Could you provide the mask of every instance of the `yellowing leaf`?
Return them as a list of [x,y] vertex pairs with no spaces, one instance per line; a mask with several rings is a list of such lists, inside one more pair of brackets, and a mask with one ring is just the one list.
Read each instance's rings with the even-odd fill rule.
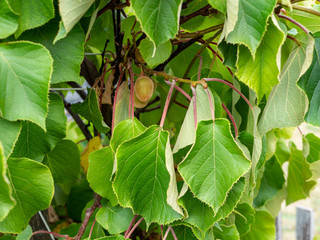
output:
[[88,158],[90,153],[97,150],[102,148],[103,147],[101,143],[100,137],[95,137],[91,139],[90,139],[87,145],[81,154],[81,164],[86,174],[87,172],[89,163]]

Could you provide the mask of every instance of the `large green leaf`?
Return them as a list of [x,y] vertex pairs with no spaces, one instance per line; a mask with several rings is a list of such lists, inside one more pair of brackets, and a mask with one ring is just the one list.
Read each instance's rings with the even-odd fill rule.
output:
[[227,12],[226,11],[227,5],[227,0],[209,0],[210,5],[214,8],[218,10],[223,13]]
[[134,213],[141,215],[149,226],[151,222],[156,222],[160,224],[166,224],[182,217],[182,211],[177,203],[177,189],[172,154],[169,141],[169,136],[168,132],[164,131],[158,126],[151,126],[141,134],[123,143],[119,146],[116,154],[117,164],[117,171],[113,186],[121,206],[133,208]]
[[[273,10],[276,4],[276,0],[258,0],[253,2],[249,0],[237,0],[238,4],[238,17],[236,21],[235,25],[233,29],[227,36],[227,42],[234,43],[239,43],[244,45],[248,47],[251,53],[253,58],[260,43],[267,26],[267,21]],[[229,11],[229,7],[227,10],[228,17],[235,9]]]
[[112,150],[110,146],[108,146],[101,149],[97,150],[93,152],[89,155],[89,165],[87,175],[87,179],[92,189],[101,196],[110,200],[113,202],[117,200],[112,188],[112,174],[114,162],[114,155]]
[[213,122],[212,120],[203,121],[199,122],[196,134],[196,138],[195,142],[187,156],[178,167],[180,173],[196,197],[203,201],[217,211],[225,201],[227,197],[227,194],[234,184],[243,174],[249,170],[250,166],[250,161],[246,159],[242,151],[234,140],[231,134],[229,122],[225,119],[217,119]]
[[52,59],[49,53],[49,51],[39,44],[27,42],[12,42],[8,43],[0,43],[0,89],[6,89],[6,91],[1,91],[0,96],[0,109],[3,117],[11,121],[20,120],[28,120],[34,122],[42,128],[45,129],[45,120],[48,108],[48,99],[49,83],[52,70]]
[[27,1],[21,0],[8,0],[9,4],[15,13],[19,14],[19,24],[18,29],[15,35],[18,36],[26,30],[38,27],[44,24],[54,17],[54,11],[53,0],[31,0]]
[[12,34],[17,30],[18,26],[18,16],[13,13],[9,7],[6,1],[1,1],[0,4],[0,39],[5,38]]
[[271,214],[266,211],[261,210],[257,210],[255,216],[255,220],[251,227],[251,231],[250,231],[242,238],[240,239],[249,240],[274,240],[275,238],[275,223],[274,219],[271,215]]
[[257,49],[256,53],[255,58],[252,58],[250,51],[244,46],[239,46],[239,50],[237,64],[238,69],[237,74],[238,79],[245,83],[257,93],[258,101],[260,101],[264,95],[268,96],[273,88],[278,82],[279,68],[277,64],[278,55],[282,53],[280,48],[284,41],[284,33],[279,26],[275,26],[271,21],[263,38],[261,43]]
[[0,222],[0,232],[20,233],[28,224],[29,221],[34,214],[39,211],[48,208],[52,200],[54,191],[53,180],[49,169],[45,165],[26,158],[9,158],[7,162],[8,164],[7,174],[12,190],[13,196],[17,203],[4,220]]
[[94,2],[94,0],[85,0],[81,1],[77,0],[60,0],[59,3],[59,10],[62,21],[67,35],[71,30],[78,22],[90,7]]
[[103,120],[102,115],[99,109],[97,97],[96,93],[94,89],[88,89],[88,93],[87,97],[84,102],[80,104],[80,103],[72,105],[72,109],[74,112],[79,114],[85,118],[89,121],[93,123],[94,127],[100,132],[102,133],[106,133],[109,129],[109,128]]
[[320,126],[320,31],[314,35],[315,39],[315,46],[313,52],[313,57],[312,62],[308,70],[303,74],[297,84],[304,90],[308,97],[309,101],[309,108],[307,113],[305,117],[305,121],[316,126]]
[[0,140],[0,144],[1,142],[4,150],[3,149],[3,153],[5,158],[9,156],[12,151],[20,133],[21,129],[21,123],[19,122],[13,122],[7,121],[7,120],[0,117],[0,133],[1,131]]
[[131,119],[131,118],[121,122],[115,127],[110,144],[114,152],[115,152],[120,144],[132,138],[137,136],[147,129],[146,128],[138,119],[135,118]]
[[[174,154],[175,153],[189,145],[193,144],[195,140],[196,136],[195,132],[196,132],[195,126],[194,115],[193,99],[192,99],[189,105],[189,107],[183,122],[173,150]],[[203,87],[198,85],[196,88],[196,94],[197,122],[200,122],[202,120],[207,120],[212,119],[211,111],[207,110],[210,109],[210,104],[207,92],[205,91]],[[211,95],[212,102],[214,98],[211,91],[208,89]]]
[[100,208],[96,215],[96,218],[97,222],[111,234],[118,234],[125,231],[128,227],[134,216],[131,209],[125,208],[123,208],[118,205],[117,206],[109,207],[108,206]]
[[147,35],[154,44],[156,48],[165,42],[174,37],[178,30],[178,25],[180,13],[180,9],[182,2],[181,0],[132,0],[131,3],[132,8],[137,18],[141,25],[142,29]]
[[18,139],[13,150],[12,155],[14,157],[26,157],[38,161],[42,161],[43,157],[66,135],[66,123],[67,119],[64,113],[64,107],[63,102],[60,96],[56,94],[50,93],[49,98],[49,112],[47,116],[46,121],[47,130],[46,132],[41,128],[37,125],[31,122],[27,121],[22,123],[22,129]]
[[274,197],[277,193],[277,192],[281,190],[284,185],[285,181],[284,175],[281,166],[275,157],[274,157],[267,161],[265,165],[265,169],[262,177],[258,194],[254,200],[254,206],[256,207],[260,207],[264,205],[266,201]]
[[1,188],[0,195],[0,221],[4,219],[8,214],[15,204],[15,202],[12,196],[12,189],[11,189],[9,181],[6,175],[7,169],[7,162],[3,154],[3,149],[1,143],[0,144],[0,190]]
[[58,142],[51,152],[48,153],[47,157],[48,165],[51,171],[55,183],[62,183],[60,184],[73,183],[77,179],[80,173],[80,154],[79,150],[77,146],[73,141],[69,140],[63,140]]
[[[311,32],[314,33],[318,31],[320,31],[319,20],[320,22],[320,16],[308,12],[297,10],[299,9],[293,9],[292,11],[288,12],[288,16],[292,17],[295,20],[300,23],[305,27]],[[297,26],[290,22],[288,22],[288,24],[291,28],[295,28],[299,31],[303,31],[296,27]],[[312,9],[310,10],[316,10],[314,9],[310,8]]]
[[272,129],[277,128],[299,126],[303,121],[307,106],[307,98],[303,91],[297,87],[296,83],[298,79],[306,57],[304,46],[297,46],[291,53],[280,74],[280,83],[274,87],[269,97],[258,126],[260,134],[262,135]]
[[53,70],[51,80],[51,84],[62,82],[73,81],[79,82],[80,78],[80,66],[83,59],[84,53],[84,35],[83,31],[79,25],[76,25],[68,35],[68,36],[53,45],[53,42],[55,35],[58,30],[58,21],[51,21],[40,28],[28,31],[21,35],[20,39],[28,40],[39,43],[46,47],[49,50],[54,61],[53,64]]
[[287,193],[286,204],[288,205],[298,200],[303,199],[309,196],[310,191],[317,182],[308,180],[312,177],[312,173],[310,169],[310,164],[308,163],[303,155],[302,151],[294,149],[290,157],[289,162],[288,172],[287,187]]

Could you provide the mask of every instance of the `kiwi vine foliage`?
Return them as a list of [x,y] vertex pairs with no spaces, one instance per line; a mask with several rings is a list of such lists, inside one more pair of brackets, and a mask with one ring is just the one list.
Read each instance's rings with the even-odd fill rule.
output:
[[[160,239],[247,239],[275,239],[275,219],[284,200],[288,204],[308,197],[320,174],[320,140],[316,135],[301,133],[302,146],[296,146],[291,139],[295,130],[304,122],[320,127],[320,1],[260,0],[95,0],[36,0],[24,1],[2,0],[0,4],[0,239],[29,239],[33,231],[29,225],[31,217],[50,206],[58,219],[48,225],[63,239],[146,239],[157,234]],[[72,104],[68,101],[66,88],[76,88],[81,101]],[[85,90],[80,88],[83,83],[90,87]]]

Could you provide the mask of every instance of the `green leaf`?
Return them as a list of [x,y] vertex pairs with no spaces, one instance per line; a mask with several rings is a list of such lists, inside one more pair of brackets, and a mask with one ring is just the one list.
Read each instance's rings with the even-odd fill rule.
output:
[[72,107],[71,107],[74,112],[79,114],[85,118],[90,122],[92,122],[95,128],[101,133],[106,133],[109,129],[109,128],[105,123],[103,120],[102,115],[99,109],[97,97],[95,90],[91,89],[88,88],[88,92],[87,97],[84,102],[80,104],[80,103],[72,105]]
[[[320,31],[319,20],[320,22],[320,16],[318,15],[313,14],[298,10],[299,9],[293,9],[292,11],[288,12],[288,15],[308,29],[310,32],[314,33],[318,31]],[[292,28],[297,28],[298,31],[302,31],[297,26],[290,22],[288,22],[288,26],[289,26]]]
[[93,152],[89,155],[89,165],[87,175],[87,179],[89,183],[91,188],[97,193],[103,197],[108,199],[113,202],[117,202],[117,199],[113,191],[112,186],[112,176],[114,161],[114,155],[112,150],[110,146],[108,146],[101,149],[97,150]]
[[258,210],[255,215],[255,222],[252,224],[251,229],[242,239],[247,240],[274,240],[276,231],[275,228],[275,223],[274,219],[271,215],[271,214],[266,211]]
[[172,47],[171,41],[167,41],[163,43],[156,48],[154,46],[152,42],[147,38],[143,40],[142,40],[139,46],[139,49],[141,54],[143,58],[150,68],[152,68],[167,60],[171,53]]
[[219,220],[227,217],[234,209],[237,205],[240,200],[242,195],[245,188],[245,178],[243,177],[241,177],[232,187],[230,191],[227,193],[227,197],[224,203],[219,209],[215,216],[214,217],[214,221],[218,221]]
[[247,203],[240,203],[242,204],[238,204],[235,210],[235,224],[240,236],[244,235],[250,230],[251,226],[251,225],[254,221],[255,217],[255,211],[252,206]]
[[266,32],[263,38],[259,47],[257,48],[255,58],[252,58],[250,51],[244,46],[239,46],[239,50],[237,64],[238,69],[237,76],[240,80],[246,84],[257,93],[258,101],[260,101],[264,95],[268,96],[273,88],[278,82],[279,68],[277,64],[278,59],[281,53],[281,46],[284,42],[285,38],[284,32],[277,26],[270,22]]
[[141,25],[142,29],[154,44],[156,49],[163,43],[174,37],[178,31],[178,25],[180,13],[180,9],[182,2],[181,0],[166,0],[168,1],[160,0],[132,0],[131,4],[133,11]]
[[126,81],[122,83],[119,88],[117,98],[116,97],[115,115],[114,126],[117,126],[118,123],[124,120],[128,119],[129,113],[129,106],[130,92],[128,86],[128,82]]
[[216,9],[223,13],[227,12],[226,11],[227,5],[227,0],[210,0],[208,1],[211,6]]
[[18,139],[16,143],[11,156],[14,157],[25,157],[41,162],[43,158],[61,139],[65,137],[66,133],[66,123],[67,119],[64,113],[64,107],[63,102],[60,96],[51,92],[49,95],[49,112],[46,119],[47,132],[43,132],[45,131],[37,125],[31,122],[26,122],[28,121],[22,123],[22,129]]
[[315,36],[315,46],[313,52],[313,57],[312,62],[310,66],[306,72],[302,75],[297,84],[304,90],[308,97],[309,101],[309,108],[307,114],[306,112],[305,121],[311,124],[316,126],[320,126],[320,70],[320,31]]
[[15,35],[17,37],[26,30],[38,27],[44,24],[54,17],[54,11],[53,0],[31,0],[27,1],[21,0],[8,0],[9,4],[15,13],[19,14],[19,24],[18,29]]
[[5,158],[7,158],[11,153],[17,140],[21,130],[21,123],[19,122],[13,122],[7,121],[7,120],[0,117],[0,133],[1,131],[0,139],[0,143],[2,143],[3,149],[3,153]]
[[[194,120],[194,111],[193,102],[193,98],[191,101],[183,122],[175,145],[173,151],[175,153],[189,145],[193,144],[195,140],[196,136],[195,132],[196,132]],[[212,119],[211,111],[207,110],[210,109],[210,104],[207,92],[205,91],[203,87],[198,85],[196,88],[196,98],[197,118],[197,122],[199,122],[203,120],[208,120]],[[211,94],[211,97],[212,101],[214,100],[212,92],[208,89]]]
[[18,16],[13,13],[8,5],[6,1],[1,1],[0,4],[0,39],[6,38],[7,37],[14,33],[17,30],[18,26]]
[[3,149],[1,143],[0,144],[0,190],[1,188],[0,195],[0,222],[6,217],[15,204],[15,202],[12,196],[12,189],[11,189],[9,181],[6,175],[7,169],[7,163],[5,158],[3,154]]
[[237,230],[235,225],[225,226],[227,225],[220,225],[220,230],[219,228],[215,226],[213,227],[213,231],[215,238],[215,239],[228,240],[238,240],[239,238],[239,234]]
[[[236,43],[242,44],[248,47],[254,59],[258,46],[259,46],[267,25],[267,21],[273,10],[276,4],[276,0],[258,0],[253,3],[252,1],[248,0],[237,0],[238,4],[237,9],[230,10],[228,6],[227,12],[227,16],[232,15],[233,11],[237,10],[238,13],[236,22],[231,22],[234,27],[230,33],[226,37],[227,42],[235,44]],[[232,18],[231,21],[235,21]],[[263,11],[260,10],[263,9]]]
[[19,235],[18,233],[16,240],[29,240],[32,236],[32,229],[30,225],[28,225]]
[[96,215],[96,218],[97,222],[111,234],[118,234],[125,231],[128,227],[134,216],[131,209],[125,208],[123,208],[118,205],[117,206],[109,207],[104,207],[100,208]]
[[215,119],[214,124],[212,120],[202,121],[199,123],[196,133],[196,139],[194,144],[186,157],[178,167],[180,173],[196,197],[203,201],[217,211],[225,201],[227,197],[227,194],[234,184],[243,174],[249,170],[250,166],[250,161],[246,159],[242,151],[234,140],[231,134],[229,122],[225,119]]
[[54,190],[52,177],[49,169],[44,165],[35,161],[25,158],[9,158],[7,162],[8,164],[8,169],[7,174],[12,190],[13,196],[17,203],[4,220],[0,222],[0,232],[20,233],[27,225],[32,216],[39,211],[48,208],[53,197]]
[[276,143],[276,147],[275,156],[281,165],[285,162],[289,160],[291,153],[291,151],[284,139],[279,139]]
[[259,131],[261,135],[274,128],[278,128],[299,126],[303,121],[307,106],[307,98],[303,91],[298,88],[296,84],[303,66],[303,64],[306,58],[305,49],[301,46],[297,46],[291,53],[280,74],[280,83],[274,87],[269,97],[258,125]]
[[[173,229],[175,233],[178,240],[196,240],[198,239],[194,234],[191,228],[191,227],[183,225],[179,225],[177,226],[173,226]],[[175,240],[172,235],[170,232],[167,238],[169,240]]]
[[11,121],[22,120],[28,120],[34,122],[42,128],[45,129],[45,120],[48,108],[48,99],[49,83],[52,70],[52,59],[48,51],[42,46],[38,44],[27,42],[11,42],[9,43],[0,43],[0,89],[7,89],[0,94],[0,109],[3,117]]
[[39,43],[46,47],[49,51],[54,61],[53,64],[53,70],[51,80],[51,84],[62,82],[72,81],[79,82],[80,80],[80,66],[83,59],[84,53],[84,35],[83,31],[79,25],[76,25],[68,35],[68,36],[58,42],[54,44],[53,42],[55,35],[58,30],[58,23],[55,19],[47,24],[40,28],[38,28],[26,32],[20,36],[20,39],[29,40],[34,42]]
[[198,228],[201,234],[202,238],[203,238],[205,234],[208,230],[214,223],[214,217],[215,213],[214,213],[213,209],[206,204],[195,197],[194,197],[192,193],[189,189],[180,199],[179,197],[179,204],[181,204],[186,211],[188,215],[188,217],[183,221],[193,226]]
[[182,217],[182,211],[177,203],[177,190],[174,170],[172,153],[170,147],[168,132],[164,131],[158,126],[151,126],[140,135],[125,142],[119,146],[116,154],[117,164],[117,171],[113,186],[120,204],[125,207],[129,207],[133,209],[134,213],[141,215],[145,220],[148,227],[152,221],[161,224],[166,224]]
[[94,0],[85,0],[81,1],[77,0],[60,0],[59,3],[59,9],[60,15],[67,35],[71,30],[78,22],[90,7],[94,2]]
[[69,140],[63,140],[58,142],[51,152],[48,153],[47,157],[48,165],[50,169],[55,183],[59,183],[63,184],[72,183],[79,177],[80,171],[80,155],[78,147],[73,141]]
[[320,160],[320,138],[319,138],[312,133],[308,134],[305,137],[308,142],[309,146],[309,153],[307,157],[307,161],[310,163],[316,162],[316,161]]
[[279,191],[282,189],[285,183],[284,173],[283,172],[281,166],[275,157],[273,157],[265,163],[265,168],[262,179],[261,178],[260,188],[258,194],[254,200],[254,206],[256,207],[260,207],[264,205],[266,201],[274,197],[277,193]]
[[302,151],[295,149],[293,149],[292,153],[289,160],[288,174],[287,185],[287,192],[288,194],[286,200],[286,204],[288,205],[298,200],[303,199],[309,196],[309,192],[316,183],[317,182],[307,180],[313,175],[310,169],[310,164],[308,163],[303,155]]
[[218,46],[219,51],[222,53],[223,57],[223,63],[224,65],[234,69],[236,69],[236,65],[238,52],[238,48],[237,45],[232,44],[228,43],[224,40],[220,42]]
[[110,145],[115,153],[117,149],[120,144],[130,139],[139,135],[146,130],[146,128],[138,119],[134,118],[132,119],[130,118],[119,123],[115,128],[113,132],[112,138],[110,142]]

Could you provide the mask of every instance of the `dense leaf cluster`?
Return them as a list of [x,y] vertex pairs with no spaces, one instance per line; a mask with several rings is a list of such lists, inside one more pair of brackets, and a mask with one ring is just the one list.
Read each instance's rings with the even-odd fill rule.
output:
[[[126,0],[31,0],[27,1],[1,0],[0,5],[0,239],[28,239],[37,232],[28,225],[32,216],[49,207],[54,219],[49,224],[55,236],[68,239],[217,239],[275,239],[275,219],[284,200],[287,205],[307,197],[320,175],[320,138],[313,133],[305,134],[298,128],[304,122],[320,127],[320,5],[317,1],[263,0]],[[79,102],[72,104],[66,94],[74,89],[79,96]],[[292,138],[295,129],[300,131],[301,146],[295,144]],[[141,76],[145,76],[139,85],[134,83]],[[137,97],[137,93],[146,94],[146,98]]]

